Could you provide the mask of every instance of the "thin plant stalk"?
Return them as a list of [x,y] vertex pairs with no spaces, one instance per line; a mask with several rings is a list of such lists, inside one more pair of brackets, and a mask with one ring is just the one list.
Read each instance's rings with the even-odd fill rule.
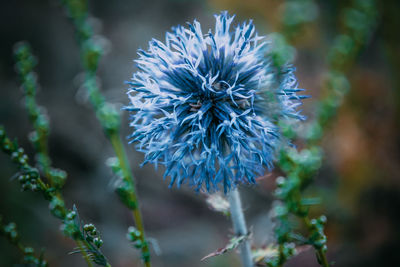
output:
[[[239,192],[237,188],[234,188],[228,195],[229,202],[230,204],[230,208],[231,218],[235,235],[240,236],[247,236],[248,232],[242,206]],[[239,246],[240,256],[243,267],[254,267],[253,263],[250,244],[248,238],[245,238]]]
[[[64,205],[65,201],[61,192],[61,189],[65,182],[66,178],[66,174],[63,170],[56,169],[51,166],[51,160],[49,154],[48,144],[49,128],[49,120],[43,111],[43,108],[38,105],[36,101],[36,94],[39,84],[35,78],[34,68],[37,62],[32,52],[29,44],[22,42],[15,45],[15,52],[17,71],[20,76],[24,92],[26,107],[29,117],[34,129],[30,142],[33,144],[37,154],[37,164],[48,184],[39,177],[36,181],[39,186],[45,193],[45,198],[50,200],[57,199],[63,204],[57,207],[59,216],[57,217],[65,221],[68,211]],[[88,267],[92,267],[91,259],[86,251],[90,249],[90,246],[86,240],[75,240],[82,255],[87,263]]]
[[12,222],[7,224],[4,223],[1,214],[0,216],[0,236],[2,236],[18,249],[23,255],[23,260],[24,266],[26,265],[38,267],[48,267],[48,263],[44,260],[43,255],[43,250],[39,257],[36,257],[34,250],[32,247],[25,246],[20,240],[20,236],[17,230],[16,224]]
[[[316,253],[319,264],[324,267],[329,267],[330,265],[327,258],[326,251],[324,251],[321,247],[320,249],[316,249]],[[306,217],[303,218],[303,220],[307,228],[311,229],[313,228],[311,224],[310,220],[307,215]]]
[[[321,266],[328,267],[326,239],[323,229],[326,222],[326,217],[322,216],[318,219],[310,219],[308,206],[302,204],[302,194],[306,186],[310,183],[312,178],[321,165],[321,154],[319,145],[323,136],[324,130],[333,119],[343,99],[350,87],[346,75],[361,49],[367,42],[377,23],[378,11],[375,0],[366,0],[362,1],[353,1],[352,5],[342,11],[341,20],[341,29],[333,45],[328,54],[328,65],[329,69],[327,77],[323,85],[324,89],[323,97],[318,103],[315,119],[309,123],[301,133],[300,137],[304,138],[308,146],[300,152],[291,148],[282,154],[282,159],[278,164],[286,172],[287,179],[277,179],[279,190],[277,196],[282,200],[284,207],[279,209],[289,211],[279,215],[280,225],[288,225],[289,214],[293,214],[302,219],[308,230],[308,237],[316,252],[318,262]],[[292,42],[300,33],[305,21],[299,21],[293,25],[292,20],[284,20],[290,18],[292,9],[288,8],[287,15],[282,16],[283,30],[275,58],[279,59],[288,55],[287,51],[294,51],[287,42]],[[269,261],[270,266],[282,266],[293,253],[289,253],[283,244],[288,244],[292,241],[290,237],[290,227],[276,232],[279,245],[279,261]],[[303,152],[307,152],[315,155],[313,164],[304,164],[299,156]],[[359,14],[362,19],[355,23],[348,15],[350,10]],[[295,138],[298,134],[294,131],[287,131],[289,138]],[[288,6],[295,1],[286,1]],[[312,0],[307,4],[316,5]],[[276,60],[276,64],[280,67],[280,62]],[[350,44],[350,49],[343,49]],[[289,162],[291,167],[287,168]],[[297,155],[294,157],[288,154]]]
[[76,241],[81,254],[82,254],[82,256],[86,262],[88,267],[93,267],[93,265],[88,254],[86,253],[85,246],[83,241],[78,240]]
[[144,235],[144,226],[140,208],[139,204],[139,200],[136,193],[136,186],[134,182],[134,178],[128,161],[124,147],[118,134],[114,133],[115,134],[110,134],[110,139],[111,143],[116,155],[119,160],[121,169],[124,173],[125,180],[129,183],[129,187],[131,188],[131,200],[135,203],[136,207],[131,209],[137,229],[142,233],[139,237],[140,240],[143,245],[141,249],[142,253],[143,260],[146,267],[151,267],[151,262],[144,257],[144,255],[150,255],[149,247]]
[[89,94],[89,98],[107,138],[110,142],[118,160],[119,164],[119,170],[122,174],[122,178],[123,186],[116,189],[122,201],[132,212],[135,222],[137,228],[141,233],[139,238],[141,242],[141,254],[145,267],[151,267],[149,246],[145,237],[143,223],[135,187],[134,179],[120,135],[120,115],[113,105],[107,103],[96,81],[96,75],[99,61],[103,51],[101,47],[95,43],[93,29],[89,21],[88,0],[61,0],[61,2],[68,12],[68,14],[74,24],[81,53],[81,57],[84,68],[85,76],[85,86]]

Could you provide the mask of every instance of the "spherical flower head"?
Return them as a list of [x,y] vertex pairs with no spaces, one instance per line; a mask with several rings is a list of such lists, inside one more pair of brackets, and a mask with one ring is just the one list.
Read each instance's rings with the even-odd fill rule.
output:
[[234,16],[229,16],[226,11],[214,16],[216,20],[215,30],[204,34],[198,21],[194,21],[188,28],[180,26],[167,33],[165,43],[154,39],[149,42],[148,51],[139,50],[140,59],[136,60],[139,71],[133,74],[128,94],[132,103],[126,109],[131,111],[131,125],[134,130],[130,138],[132,143],[137,143],[136,149],[146,154],[144,163],[163,164],[166,168],[164,177],[171,177],[170,187],[174,184],[180,185],[185,183],[197,190],[204,188],[209,192],[223,188],[225,192],[240,183],[254,184],[256,177],[263,174],[266,168],[271,169],[274,155],[280,139],[279,129],[276,125],[279,119],[289,117],[302,119],[297,108],[301,103],[301,96],[297,96],[297,84],[292,68],[286,67],[277,70],[271,63],[270,46],[265,37],[258,36],[251,20],[230,30]]

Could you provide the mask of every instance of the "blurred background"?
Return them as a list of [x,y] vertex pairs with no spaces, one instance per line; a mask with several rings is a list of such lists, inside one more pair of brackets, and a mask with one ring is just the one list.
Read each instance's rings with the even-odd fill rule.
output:
[[[398,266],[398,252],[400,248],[400,136],[400,50],[399,19],[400,3],[396,0],[378,1],[378,24],[371,32],[367,42],[346,73],[352,87],[334,121],[328,129],[323,140],[324,158],[323,165],[306,195],[321,197],[321,204],[312,208],[312,215],[325,214],[328,218],[326,229],[328,240],[328,258],[338,266]],[[3,2],[0,9],[0,124],[4,125],[10,137],[16,137],[31,157],[33,150],[27,136],[32,130],[24,105],[18,78],[14,71],[13,44],[24,39],[30,43],[39,61],[37,70],[41,86],[37,102],[46,107],[51,122],[50,149],[53,165],[68,172],[68,179],[63,191],[68,207],[76,204],[83,220],[94,223],[101,233],[104,243],[102,250],[114,267],[141,266],[138,251],[131,247],[125,237],[127,227],[134,224],[129,212],[120,202],[112,187],[115,178],[104,162],[113,154],[82,88],[82,69],[73,27],[57,0],[18,0]],[[125,83],[136,69],[133,63],[138,48],[146,48],[150,38],[164,39],[165,32],[173,26],[197,19],[201,22],[204,32],[214,25],[214,14],[224,9],[236,14],[236,22],[253,18],[259,34],[264,35],[281,29],[280,24],[285,1],[277,0],[149,0],[145,1],[131,0],[89,0],[93,25],[107,53],[102,59],[98,74],[107,100],[121,107],[128,103]],[[238,257],[234,252],[200,262],[202,257],[225,245],[232,234],[230,219],[207,207],[205,195],[193,193],[191,189],[168,189],[168,182],[162,180],[162,171],[155,171],[153,166],[138,167],[144,157],[127,144],[131,165],[134,169],[147,235],[157,241],[161,254],[152,258],[155,267],[239,266]],[[24,243],[34,247],[36,252],[45,247],[45,256],[51,266],[86,266],[79,254],[68,255],[76,245],[59,231],[60,222],[49,214],[48,205],[38,193],[21,192],[18,182],[10,179],[17,170],[6,155],[0,154],[0,212],[6,221],[16,221]],[[352,1],[319,0],[310,12],[313,19],[292,42],[296,49],[295,64],[300,87],[313,97],[304,102],[304,112],[309,118],[313,118],[315,103],[321,95],[322,83],[327,71],[326,56],[340,27],[340,12]],[[270,211],[273,201],[274,181],[280,170],[275,170],[256,186],[242,187],[243,202],[248,223],[254,233],[253,242],[257,247],[274,242]],[[19,252],[1,237],[0,242],[0,266],[11,266],[19,261]],[[312,249],[308,249],[290,260],[285,266],[318,266]],[[127,113],[122,113],[124,123],[122,137],[130,133]]]

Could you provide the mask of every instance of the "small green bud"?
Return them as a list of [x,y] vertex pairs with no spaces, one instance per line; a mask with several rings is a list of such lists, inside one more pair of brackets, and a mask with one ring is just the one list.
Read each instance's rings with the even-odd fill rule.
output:
[[317,240],[313,242],[314,247],[318,249],[324,248],[322,247],[325,245],[325,241],[322,239],[318,240]]
[[58,169],[52,168],[50,171],[51,178],[53,182],[55,188],[56,187],[58,189],[62,188],[63,184],[64,185],[67,178],[67,174],[65,171]]
[[32,143],[36,143],[39,139],[39,137],[36,131],[34,131],[30,133],[28,137],[29,139]]
[[276,196],[281,197],[281,196],[283,192],[284,191],[280,188],[277,188],[274,193],[275,193]]
[[17,152],[12,152],[11,157],[11,159],[15,161],[16,160],[17,160],[19,155],[18,154]]
[[93,239],[93,242],[97,248],[100,248],[102,246],[103,242],[103,240],[97,237]]
[[25,247],[24,252],[25,255],[33,255],[34,253],[34,249],[31,247]]
[[107,103],[106,103],[98,110],[97,115],[98,117],[101,121],[105,130],[108,134],[118,131],[118,129],[120,125],[120,115],[117,109],[116,109],[114,105]]
[[136,202],[135,202],[132,194],[133,190],[133,188],[127,182],[123,181],[121,181],[121,182],[116,189],[116,193],[117,193],[120,199],[128,208],[132,209],[132,210],[137,208],[137,206]]
[[12,222],[11,222],[4,227],[4,231],[7,235],[10,241],[14,243],[15,242],[17,242],[19,238],[18,233],[16,229],[16,224]]
[[102,54],[102,50],[101,47],[95,44],[91,41],[87,41],[84,45],[84,58],[85,68],[86,68],[91,71],[95,71],[97,68],[99,59]]
[[319,221],[321,224],[325,225],[327,221],[327,217],[325,215],[321,215],[323,216],[320,216]]
[[85,224],[83,228],[86,232],[93,232],[91,231],[95,230],[95,226],[92,224]]
[[10,152],[11,149],[13,145],[10,139],[6,138],[5,139],[3,142],[3,150],[8,151],[6,152]]
[[281,176],[276,179],[276,183],[278,187],[282,187],[285,183],[285,178]]
[[275,205],[274,212],[277,217],[279,217],[287,215],[288,211],[288,210],[285,206],[281,205],[277,205],[276,207]]
[[23,155],[19,157],[19,162],[21,165],[25,165],[27,162],[27,156],[25,155]]
[[31,189],[31,184],[28,180],[27,182],[24,182],[21,187],[22,187],[23,192],[24,191],[27,191]]
[[143,242],[140,240],[136,240],[133,244],[134,247],[138,249],[141,249],[143,246]]
[[121,169],[119,159],[116,157],[111,157],[106,160],[106,165],[110,167],[115,174],[120,175],[121,173]]
[[49,205],[49,208],[52,214],[56,217],[63,219],[63,218],[65,214],[65,205],[63,200],[56,196],[52,198]]
[[139,230],[132,226],[131,225],[128,229],[127,238],[129,240],[132,242],[134,242],[138,240],[141,236],[141,232]]
[[76,216],[76,212],[75,211],[71,211],[67,214],[66,219],[69,220],[73,220]]
[[26,179],[29,178],[25,175],[20,175],[18,177],[18,181],[21,183],[23,183],[28,180]]
[[142,260],[145,262],[150,262],[150,253],[148,252],[142,252],[142,256],[141,254],[142,258]]
[[81,235],[79,228],[75,225],[74,221],[65,221],[63,225],[62,224],[61,229],[66,236],[69,236],[73,238],[74,239],[78,239],[82,236]]
[[37,169],[31,169],[31,172],[30,170],[29,175],[30,179],[36,180],[37,179],[40,177],[39,172],[38,173]]
[[33,184],[32,182],[31,187],[30,189],[35,192],[36,191],[40,190],[39,189],[38,185],[34,183]]

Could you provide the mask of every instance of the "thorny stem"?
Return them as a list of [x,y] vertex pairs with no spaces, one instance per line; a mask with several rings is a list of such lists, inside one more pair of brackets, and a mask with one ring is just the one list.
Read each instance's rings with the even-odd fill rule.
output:
[[[248,235],[248,232],[243,211],[239,192],[237,188],[232,190],[228,195],[230,206],[231,217],[235,235],[240,236],[244,236]],[[243,267],[252,267],[254,266],[252,258],[251,250],[249,240],[246,238],[239,246],[241,259]]]

